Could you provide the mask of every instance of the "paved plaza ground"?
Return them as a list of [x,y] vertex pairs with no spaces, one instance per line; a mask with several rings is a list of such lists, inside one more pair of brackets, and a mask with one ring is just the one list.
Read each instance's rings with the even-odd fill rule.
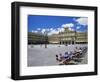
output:
[[[79,47],[87,47],[87,44],[81,44],[83,45],[79,44],[73,45],[64,46],[66,45],[62,45],[58,46],[60,45],[56,45],[52,44],[54,45],[49,44],[49,46],[48,44],[46,49],[45,46],[45,45],[40,46],[42,45],[28,45],[28,66],[49,66],[58,65],[58,62],[56,60],[56,54],[61,54],[59,53],[63,54],[67,51],[74,51],[76,46]],[[87,62],[87,53],[84,57],[84,59],[78,64],[86,64]]]

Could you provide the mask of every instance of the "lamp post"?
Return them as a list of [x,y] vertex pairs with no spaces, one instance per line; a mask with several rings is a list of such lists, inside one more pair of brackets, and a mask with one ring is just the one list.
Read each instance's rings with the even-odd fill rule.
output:
[[45,41],[45,48],[47,48],[47,44],[48,38],[48,33],[47,29],[44,33]]
[[77,33],[77,28],[75,28],[75,43],[76,45]]
[[76,43],[76,28],[75,30],[75,45]]

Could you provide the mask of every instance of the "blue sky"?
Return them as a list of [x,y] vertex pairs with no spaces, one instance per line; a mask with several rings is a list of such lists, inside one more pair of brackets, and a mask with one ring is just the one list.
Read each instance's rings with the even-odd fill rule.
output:
[[48,31],[49,34],[58,33],[59,31],[63,31],[64,29],[64,27],[69,27],[69,30],[74,30],[81,31],[84,32],[82,31],[87,31],[88,24],[87,26],[88,22],[88,18],[86,17],[76,17],[72,16],[74,17],[66,16],[54,16],[40,15],[28,15],[28,31],[31,32],[39,32],[44,33],[42,32]]

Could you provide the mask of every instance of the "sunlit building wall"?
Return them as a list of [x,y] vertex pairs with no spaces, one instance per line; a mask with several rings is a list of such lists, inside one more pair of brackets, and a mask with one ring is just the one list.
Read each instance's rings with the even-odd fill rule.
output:
[[87,32],[79,32],[72,30],[71,30],[67,27],[63,29],[65,30],[62,32],[57,33],[59,34],[54,34],[50,36],[49,37],[49,43],[63,44],[82,44],[87,43]]

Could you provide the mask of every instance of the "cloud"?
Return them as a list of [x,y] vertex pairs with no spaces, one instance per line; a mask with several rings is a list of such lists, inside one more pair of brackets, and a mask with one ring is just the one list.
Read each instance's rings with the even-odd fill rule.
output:
[[[60,32],[64,31],[64,28],[60,27],[62,28],[45,28],[41,29],[41,33],[44,34],[46,32],[48,32],[48,35],[57,34]],[[38,31],[37,30],[37,32],[38,32]]]
[[82,27],[78,26],[77,25],[76,29],[80,29]]
[[42,29],[41,31],[43,34],[46,30],[47,29]]
[[57,28],[57,29],[59,32],[63,32],[64,30],[64,28],[62,26],[61,28]]
[[70,27],[73,27],[75,25],[72,23],[69,23],[61,25],[61,27],[55,29],[53,28],[48,29],[51,31],[48,33],[48,35],[57,34],[60,32],[64,32],[64,27],[68,27],[69,30],[74,31],[74,29]]
[[50,28],[50,31],[54,30],[52,29],[54,28]]
[[37,30],[42,30],[39,28],[37,28]]
[[69,27],[67,28],[71,31],[73,31],[75,30],[71,27],[74,27],[74,24],[72,23],[65,23],[67,24],[63,24],[62,26],[64,30],[64,27]]
[[44,28],[40,29],[42,28],[37,28],[37,30],[31,32],[33,32],[38,33],[40,30],[43,35],[45,32],[48,32],[48,35],[57,34],[60,32],[64,32],[65,28],[64,30],[64,27],[68,27],[69,30],[74,31],[74,29],[70,27],[73,27],[75,25],[72,23],[69,23],[61,25],[61,27],[57,28]]
[[40,29],[42,28],[37,28],[37,30],[32,30],[32,32],[36,33],[40,33],[44,34],[45,32],[49,32],[51,30],[49,28],[45,29],[47,28]]
[[70,31],[74,31],[74,29],[70,27],[68,28]]
[[[42,30],[41,28],[41,33],[45,34],[44,33],[46,32],[49,33],[50,32],[50,28],[43,28]],[[51,30],[52,30],[52,29],[51,28]]]
[[52,29],[48,34],[48,35],[57,34],[60,32],[56,29]]
[[60,28],[54,28],[50,29],[49,33],[48,34],[48,35],[57,34],[60,32],[63,32],[64,30],[64,28],[62,27]]
[[68,24],[64,24],[60,27],[73,27],[75,25],[72,23],[66,23]]
[[35,30],[32,30],[32,33],[37,33],[39,31]]
[[88,23],[88,18],[80,18],[76,19],[76,21],[77,22],[81,25],[87,25]]

